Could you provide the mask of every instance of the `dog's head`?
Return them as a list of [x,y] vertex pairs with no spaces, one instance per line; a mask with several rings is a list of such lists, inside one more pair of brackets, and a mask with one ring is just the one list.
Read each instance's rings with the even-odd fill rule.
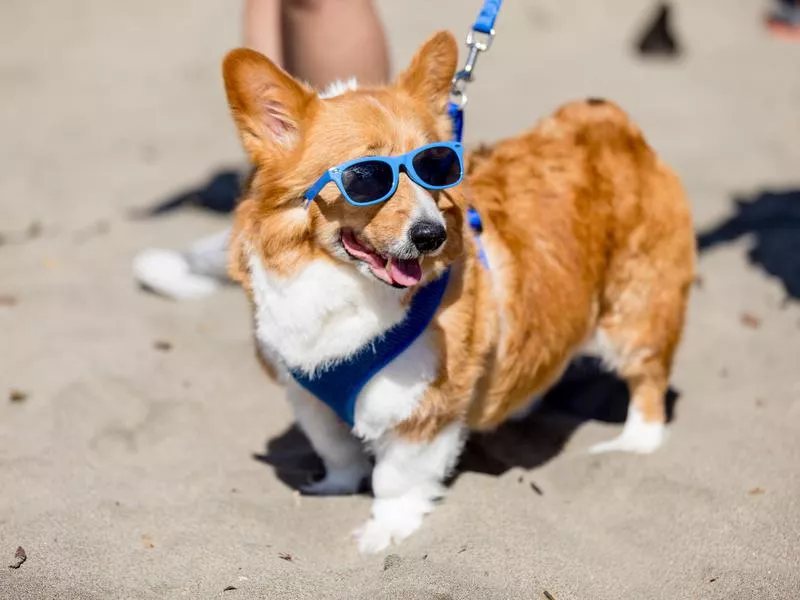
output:
[[[236,236],[244,230],[268,267],[288,275],[295,268],[310,260],[327,259],[351,264],[369,278],[398,287],[409,287],[439,274],[462,252],[463,200],[458,187],[441,190],[425,190],[402,172],[395,193],[385,202],[368,206],[353,206],[344,199],[338,187],[331,182],[307,205],[304,195],[327,170],[347,161],[368,156],[397,156],[430,143],[450,140],[452,130],[446,107],[458,53],[453,35],[440,31],[422,46],[406,69],[388,86],[363,89],[348,89],[332,97],[322,97],[253,50],[237,49],[227,55],[223,67],[227,96],[242,142],[256,168],[250,189],[239,210],[233,244],[233,257],[237,254]],[[239,269],[234,259],[233,271]]]

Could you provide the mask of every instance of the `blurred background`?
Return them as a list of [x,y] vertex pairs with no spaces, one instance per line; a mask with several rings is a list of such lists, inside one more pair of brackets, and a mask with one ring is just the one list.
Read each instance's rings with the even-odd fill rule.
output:
[[[611,388],[590,385],[567,395],[589,397],[590,412],[540,419],[473,444],[476,467],[465,467],[445,505],[418,534],[397,549],[400,563],[357,557],[347,534],[368,515],[368,498],[302,499],[285,482],[305,476],[315,460],[291,426],[290,410],[254,360],[247,302],[235,287],[196,302],[173,303],[137,289],[130,261],[144,247],[181,248],[226,226],[230,216],[198,205],[196,193],[223,172],[222,190],[246,167],[225,101],[219,65],[226,51],[242,44],[242,3],[229,0],[50,1],[2,0],[0,15],[0,557],[24,546],[29,560],[17,569],[0,568],[0,598],[203,598],[225,596],[334,598],[535,597],[544,590],[564,598],[789,598],[800,590],[800,474],[800,45],[766,28],[765,15],[774,4],[751,0],[675,0],[668,26],[676,52],[641,53],[639,45],[659,11],[659,4],[642,0],[506,0],[491,51],[481,57],[466,114],[465,142],[470,146],[516,134],[570,99],[611,98],[630,113],[659,154],[681,175],[691,199],[702,254],[685,337],[672,378],[676,403],[668,446],[652,457],[588,457],[587,446],[617,432],[619,418],[598,418],[597,407]],[[419,44],[439,29],[451,29],[460,41],[475,18],[481,0],[379,0],[376,4],[387,34],[393,74],[405,65]],[[181,206],[150,217],[142,213],[184,198]]]

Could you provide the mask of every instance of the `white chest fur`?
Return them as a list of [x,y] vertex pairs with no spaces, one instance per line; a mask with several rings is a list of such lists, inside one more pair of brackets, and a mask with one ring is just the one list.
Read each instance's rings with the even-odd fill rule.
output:
[[[251,253],[249,264],[255,311],[256,336],[261,349],[269,359],[289,367],[310,373],[340,359],[351,355],[369,341],[401,321],[406,314],[401,302],[403,291],[370,281],[352,267],[316,260],[291,278],[278,277],[265,270],[259,258]],[[427,387],[435,377],[438,367],[438,357],[430,335],[426,332],[405,351],[374,377],[359,395],[356,408],[355,432],[365,439],[375,439],[411,414]]]

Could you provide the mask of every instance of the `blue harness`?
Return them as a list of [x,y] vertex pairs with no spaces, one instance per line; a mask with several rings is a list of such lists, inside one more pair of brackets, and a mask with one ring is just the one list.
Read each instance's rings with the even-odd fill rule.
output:
[[409,347],[423,333],[434,317],[442,301],[449,279],[449,270],[440,278],[428,284],[417,292],[412,299],[410,308],[402,321],[358,350],[352,356],[310,376],[306,373],[298,370],[290,371],[297,383],[326,404],[348,425],[353,426],[355,406],[358,395],[371,379],[375,375]]
[[[331,408],[342,421],[352,428],[354,424],[355,405],[359,394],[373,377],[407,349],[425,330],[433,319],[441,303],[449,281],[449,270],[442,277],[429,283],[415,294],[405,318],[398,324],[357,350],[354,354],[311,375],[296,369],[290,369],[291,374],[297,383]],[[453,122],[454,140],[461,142],[463,130],[463,108],[466,103],[466,84],[472,81],[473,69],[479,53],[488,50],[495,33],[493,28],[502,0],[485,0],[483,8],[467,38],[468,55],[465,66],[454,78],[451,100],[447,108]],[[482,230],[481,216],[470,206],[467,213],[468,223],[475,234],[479,257],[484,266],[488,267],[488,261],[479,236]],[[486,36],[481,40],[477,39],[478,35]]]

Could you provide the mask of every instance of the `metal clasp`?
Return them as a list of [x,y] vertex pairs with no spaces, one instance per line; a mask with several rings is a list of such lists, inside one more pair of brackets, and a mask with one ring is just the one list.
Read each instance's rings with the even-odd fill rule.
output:
[[480,53],[486,51],[491,47],[495,34],[494,28],[487,34],[477,31],[473,29],[468,32],[466,39],[466,45],[468,49],[467,57],[463,68],[455,74],[452,83],[450,101],[461,109],[466,104],[468,99],[466,93],[467,84],[474,80],[474,70]]
[[466,45],[469,47],[475,46],[478,51],[486,51],[491,47],[495,34],[495,30],[492,28],[488,34],[473,29],[468,32],[466,40]]

